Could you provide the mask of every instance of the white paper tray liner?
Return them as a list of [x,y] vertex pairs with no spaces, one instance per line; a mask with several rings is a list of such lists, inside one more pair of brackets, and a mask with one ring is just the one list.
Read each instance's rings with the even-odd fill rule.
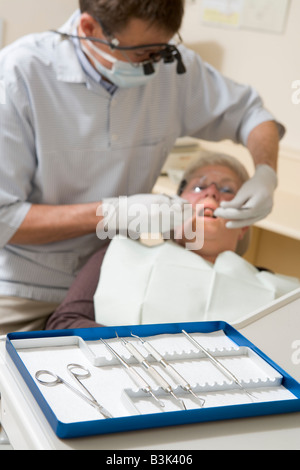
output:
[[[241,391],[237,390],[227,390],[222,392],[198,393],[198,396],[205,399],[205,408],[247,404],[251,403],[249,397]],[[146,414],[157,413],[160,408],[154,400],[146,397],[138,392],[134,393],[126,390],[121,398],[127,408],[132,410],[132,413]],[[283,387],[275,387],[269,388],[268,387],[261,389],[251,389],[251,393],[253,393],[257,399],[254,403],[269,402],[296,399],[288,390]],[[182,409],[179,404],[174,399],[164,396],[160,396],[158,393],[159,399],[166,405],[162,412],[168,412]],[[199,402],[189,394],[181,395],[178,392],[178,396],[183,399],[187,410],[199,409]]]
[[[179,358],[187,354],[190,354],[195,357],[199,357],[199,351],[189,341],[183,334],[177,334],[171,335],[166,334],[157,336],[145,337],[144,339],[150,342],[160,353],[166,359],[174,360],[175,357]],[[238,351],[239,347],[230,338],[225,335],[224,330],[211,333],[193,333],[192,336],[206,349],[213,352],[217,350],[222,351],[226,354],[226,350],[230,354],[233,350]],[[105,359],[116,365],[118,362],[107,349],[104,344],[99,341],[90,341],[86,343],[90,353],[89,359],[96,365],[105,365]],[[133,362],[129,352],[124,347],[116,337],[109,340],[114,349],[127,360],[132,363]],[[152,359],[142,346],[138,339],[131,337],[126,339],[132,341],[137,348],[144,354],[148,361]]]
[[[125,417],[139,413],[145,414],[162,411],[155,401],[139,390],[122,366],[113,364],[110,354],[103,344],[88,343],[89,347],[97,349],[97,355],[105,354],[106,362],[112,364],[99,367],[93,365],[79,344],[71,344],[70,338],[66,338],[67,346],[48,346],[53,343],[47,339],[47,346],[43,347],[43,340],[13,340],[14,346],[29,372],[33,378],[38,370],[50,370],[77,388],[76,382],[70,377],[66,367],[71,363],[78,363],[90,370],[91,377],[84,380],[84,384],[101,404],[115,417]],[[248,397],[236,390],[225,390],[231,382],[207,359],[178,360],[177,355],[189,354],[192,348],[188,340],[180,335],[159,335],[161,336],[145,338],[162,353],[176,357],[172,363],[194,388],[203,392],[203,387],[215,387],[215,392],[209,392],[206,406],[232,405],[251,402]],[[259,386],[259,402],[292,399],[297,398],[280,385],[282,376],[261,358],[251,351],[249,355],[245,355],[245,348],[240,348],[222,332],[208,334],[192,334],[203,346],[212,351],[217,346],[225,357],[228,351],[243,354],[219,359],[244,383],[252,389]],[[55,414],[58,420],[64,423],[71,423],[104,419],[101,414],[63,385],[49,388],[41,385],[36,381],[37,385]],[[178,403],[162,391],[147,374],[141,366],[136,364],[135,367],[152,386],[156,394],[161,394],[166,404],[166,411],[179,411]],[[116,339],[109,339],[110,344],[126,358],[129,353]],[[183,393],[161,366],[155,365],[173,387],[178,395]],[[182,396],[192,409],[199,407],[185,392]],[[124,389],[128,398],[124,400]],[[52,338],[62,343],[62,339]]]

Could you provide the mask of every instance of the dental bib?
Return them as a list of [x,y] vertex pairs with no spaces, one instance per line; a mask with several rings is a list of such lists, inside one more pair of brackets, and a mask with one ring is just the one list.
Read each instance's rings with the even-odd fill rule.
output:
[[97,323],[108,326],[138,324],[188,322],[223,320],[230,323],[234,323],[248,316],[277,298],[299,287],[300,283],[297,279],[277,275],[267,272],[260,272],[241,257],[232,252],[225,252],[219,255],[214,265],[195,254],[170,241],[153,248],[146,247],[135,241],[118,236],[110,244],[102,265],[100,279],[94,298],[95,316]]

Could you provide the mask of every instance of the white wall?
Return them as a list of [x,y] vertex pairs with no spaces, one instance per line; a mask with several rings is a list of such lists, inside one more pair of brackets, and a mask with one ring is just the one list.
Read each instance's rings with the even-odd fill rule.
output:
[[284,34],[275,34],[246,30],[237,30],[206,26],[201,23],[201,0],[195,0],[194,2],[188,1],[185,19],[182,34],[185,42],[200,53],[202,57],[220,70],[224,74],[240,82],[249,83],[257,88],[264,99],[266,106],[286,125],[288,132],[283,142],[284,146],[300,151],[300,105],[294,105],[291,100],[292,94],[292,82],[300,79],[300,0],[291,0],[288,18]]
[[62,25],[78,6],[78,0],[0,0],[0,17],[4,19],[5,23],[4,32],[4,44],[9,44],[21,36],[34,32],[40,32],[49,29],[57,28]]
[[[300,131],[299,127],[300,117],[300,105],[292,105],[292,82],[300,79],[300,0],[292,0],[285,33],[281,34],[271,34],[260,32],[241,30],[237,31],[201,25],[201,0],[192,1],[188,0],[186,13],[182,33],[185,42],[199,52],[205,60],[209,61],[226,75],[238,81],[253,84],[264,98],[267,107],[286,125],[288,132],[283,142],[284,146],[300,151]],[[78,0],[0,0],[0,15],[5,21],[4,36],[5,44],[9,44],[20,36],[30,33],[58,27],[62,24],[78,6]]]

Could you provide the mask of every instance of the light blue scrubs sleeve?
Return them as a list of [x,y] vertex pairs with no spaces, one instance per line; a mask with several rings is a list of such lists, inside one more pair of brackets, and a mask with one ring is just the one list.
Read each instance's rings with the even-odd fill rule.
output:
[[285,129],[264,106],[263,102],[257,91],[253,87],[238,83],[224,76],[209,64],[202,62],[198,56],[188,54],[187,58],[190,62],[189,72],[190,76],[188,91],[188,98],[185,102],[187,105],[185,109],[183,126],[185,134],[205,140],[214,141],[219,141],[228,139],[246,146],[250,132],[260,124],[267,121],[276,121],[280,136],[283,137]]
[[280,139],[284,137],[286,130],[284,126],[279,122],[275,118],[264,106],[263,102],[261,98],[258,94],[254,88],[248,87],[249,91],[249,96],[245,112],[241,121],[240,126],[238,130],[238,139],[243,145],[247,146],[249,136],[252,131],[259,125],[265,122],[270,121],[275,122],[277,126]]
[[0,215],[0,248],[4,247],[16,232],[24,220],[31,207],[28,197],[32,188],[31,182],[35,171],[34,142],[34,133],[31,124],[30,110],[24,88],[20,80],[6,86],[4,78],[5,94],[5,103],[0,105]]

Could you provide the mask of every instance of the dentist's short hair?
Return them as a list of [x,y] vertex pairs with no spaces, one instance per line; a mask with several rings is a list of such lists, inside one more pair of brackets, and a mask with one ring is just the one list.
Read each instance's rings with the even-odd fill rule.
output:
[[79,2],[81,13],[86,12],[95,18],[100,20],[104,27],[105,31],[109,36],[121,31],[126,27],[130,19],[135,18],[145,21],[173,34],[177,33],[180,29],[184,15],[185,5],[185,0],[95,0],[80,0]]

